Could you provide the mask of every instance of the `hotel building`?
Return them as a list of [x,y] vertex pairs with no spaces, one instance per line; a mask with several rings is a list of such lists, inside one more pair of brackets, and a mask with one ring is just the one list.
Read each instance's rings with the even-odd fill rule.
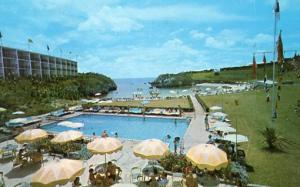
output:
[[25,77],[30,76],[44,78],[48,77],[61,76],[72,76],[77,74],[77,63],[78,62],[58,57],[42,54],[36,52],[23,50],[1,46],[0,49],[0,78],[13,77]]

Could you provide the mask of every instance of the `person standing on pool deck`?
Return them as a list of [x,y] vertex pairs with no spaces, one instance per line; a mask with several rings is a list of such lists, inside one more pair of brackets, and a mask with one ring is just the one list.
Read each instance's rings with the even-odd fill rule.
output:
[[174,153],[176,154],[177,153],[177,149],[180,139],[179,137],[175,137],[173,142],[174,146]]
[[205,117],[205,126],[207,132],[209,128],[208,117],[208,112]]
[[118,138],[119,137],[117,132],[114,133],[115,138]]
[[92,135],[93,140],[97,138],[96,135],[95,131],[94,133],[93,131],[93,137]]

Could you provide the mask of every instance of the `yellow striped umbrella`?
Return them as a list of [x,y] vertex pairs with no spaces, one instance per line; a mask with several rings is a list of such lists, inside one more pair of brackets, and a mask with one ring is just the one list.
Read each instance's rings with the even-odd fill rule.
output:
[[133,149],[135,156],[143,158],[143,159],[156,160],[160,159],[168,153],[168,145],[164,143],[160,140],[156,139],[148,139],[150,140],[145,140],[136,145]]
[[97,138],[91,142],[87,144],[87,148],[91,153],[96,154],[105,154],[105,164],[106,162],[106,154],[110,154],[118,151],[122,149],[122,144],[119,139],[111,137],[106,137],[104,138]]
[[196,166],[200,169],[206,169],[211,171],[216,170],[218,170],[227,166],[228,162],[226,153],[212,144],[199,144],[189,149],[186,156],[188,160],[192,162],[192,164]]
[[51,140],[52,143],[56,143],[61,144],[73,141],[79,140],[83,138],[83,134],[82,132],[73,130],[68,130],[70,131],[65,131],[58,134]]
[[103,138],[97,138],[91,142],[87,144],[87,148],[91,153],[96,154],[110,154],[114,152],[116,152],[122,149],[122,143],[116,138],[110,137],[107,137]]
[[35,187],[54,187],[57,185],[64,185],[71,181],[72,181],[78,176],[82,175],[84,171],[83,162],[78,160],[62,159],[60,160],[56,160],[48,162],[46,165],[41,168],[35,173],[33,175],[31,185]]
[[23,132],[17,136],[15,138],[16,142],[21,143],[31,143],[38,140],[45,138],[48,136],[48,133],[45,131],[41,129],[29,129],[31,130],[27,130]]

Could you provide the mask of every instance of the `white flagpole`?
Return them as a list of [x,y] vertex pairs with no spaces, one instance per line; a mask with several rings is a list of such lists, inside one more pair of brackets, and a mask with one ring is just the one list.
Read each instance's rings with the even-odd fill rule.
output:
[[275,98],[275,68],[276,52],[276,41],[277,29],[277,25],[279,10],[279,4],[278,0],[275,1],[274,14],[274,43],[273,60],[273,79],[272,100],[272,117],[273,119],[277,118],[276,106],[275,101],[276,103]]

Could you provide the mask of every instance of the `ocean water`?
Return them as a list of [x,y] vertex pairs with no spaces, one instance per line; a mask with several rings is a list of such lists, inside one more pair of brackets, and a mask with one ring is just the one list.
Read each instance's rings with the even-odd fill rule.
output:
[[156,78],[130,78],[126,79],[114,79],[114,80],[117,85],[117,90],[109,92],[106,96],[106,98],[132,98],[133,96],[133,92],[136,92],[137,90],[138,89],[142,91],[144,96],[150,96],[149,91],[150,86],[152,86],[148,83],[151,82]]
[[[156,78],[129,78],[127,79],[114,79],[117,85],[117,90],[109,92],[105,97],[108,98],[133,98],[133,93],[137,91],[141,91],[144,97],[150,97],[150,93],[149,93],[151,85],[148,83],[151,82]],[[183,95],[187,95],[192,93],[192,91],[190,87],[186,88],[162,88],[158,89],[160,92],[160,97],[177,96]]]

